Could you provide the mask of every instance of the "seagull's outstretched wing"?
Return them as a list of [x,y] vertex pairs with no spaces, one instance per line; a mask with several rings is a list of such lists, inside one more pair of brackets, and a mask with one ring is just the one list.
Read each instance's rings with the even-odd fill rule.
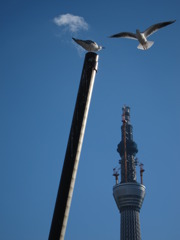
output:
[[147,37],[151,35],[157,31],[161,28],[165,27],[166,26],[175,22],[176,20],[173,21],[163,22],[156,24],[153,25],[146,29],[144,32],[145,37]]
[[112,38],[128,38],[132,39],[137,40],[136,34],[129,32],[120,32],[122,33],[115,34],[109,37]]

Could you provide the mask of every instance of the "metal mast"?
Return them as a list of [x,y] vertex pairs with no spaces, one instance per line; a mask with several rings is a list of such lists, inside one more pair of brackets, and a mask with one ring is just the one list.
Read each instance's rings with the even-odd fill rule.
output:
[[141,184],[137,182],[136,177],[136,171],[137,159],[135,159],[135,156],[138,151],[136,143],[133,140],[133,135],[132,126],[130,123],[130,108],[124,105],[123,109],[122,119],[123,125],[122,123],[121,132],[122,134],[121,141],[118,145],[117,151],[120,155],[121,159],[119,162],[121,167],[120,166],[121,172],[121,179],[120,184],[117,180],[117,175],[119,174],[114,175],[116,178],[116,183],[113,189],[113,195],[121,215],[121,240],[141,240],[140,225],[139,215],[140,211],[145,195],[145,187],[142,183],[142,174],[144,170],[141,163],[140,175],[141,173]]
[[93,87],[98,65],[98,55],[92,52],[88,52],[85,57],[79,88],[76,103],[72,122],[65,157],[59,187],[56,200],[50,231],[48,240],[64,240],[64,239],[69,213],[73,192],[77,171],[83,140],[86,124],[89,109]]

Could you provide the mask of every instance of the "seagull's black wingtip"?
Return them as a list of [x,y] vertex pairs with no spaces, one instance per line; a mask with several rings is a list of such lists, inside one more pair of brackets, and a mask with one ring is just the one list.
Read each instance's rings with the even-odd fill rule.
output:
[[172,24],[175,22],[176,22],[176,20],[172,20],[167,23]]
[[76,43],[78,39],[73,37],[72,38]]

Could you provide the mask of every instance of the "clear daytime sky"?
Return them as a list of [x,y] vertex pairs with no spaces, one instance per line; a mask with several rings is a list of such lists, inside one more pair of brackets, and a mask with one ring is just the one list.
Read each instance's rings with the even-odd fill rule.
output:
[[[118,165],[120,157],[117,151],[117,146],[121,139],[121,123],[122,108],[124,104],[131,108],[131,123],[133,127],[134,140],[137,144],[139,151],[136,156],[144,165],[144,184],[146,188],[146,196],[140,214],[142,240],[180,240],[179,220],[180,212],[180,199],[180,160],[179,156],[180,144],[180,32],[180,0],[160,0],[144,1],[140,0],[86,1],[8,0],[1,0],[0,7],[0,109],[1,113],[0,122],[0,187],[1,191],[0,206],[0,240],[43,240],[48,238],[58,188],[76,99],[85,55],[86,51],[72,41],[72,37],[86,40],[90,39],[105,47],[99,54],[99,63],[87,123],[77,176],[66,233],[65,240],[90,240],[94,239],[113,240],[120,240],[120,216],[111,191],[116,181],[112,175],[114,167]],[[150,36],[148,40],[155,41],[154,45],[146,51],[137,49],[138,42],[130,39],[112,39],[107,36],[124,31],[135,32],[137,28],[143,31],[153,24],[172,20],[177,21]],[[139,167],[137,167],[137,177],[139,182]]]

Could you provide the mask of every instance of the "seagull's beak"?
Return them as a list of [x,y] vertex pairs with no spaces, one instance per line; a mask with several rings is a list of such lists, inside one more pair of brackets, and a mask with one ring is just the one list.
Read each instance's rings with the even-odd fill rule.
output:
[[104,45],[103,47],[102,45],[102,49],[105,49]]

